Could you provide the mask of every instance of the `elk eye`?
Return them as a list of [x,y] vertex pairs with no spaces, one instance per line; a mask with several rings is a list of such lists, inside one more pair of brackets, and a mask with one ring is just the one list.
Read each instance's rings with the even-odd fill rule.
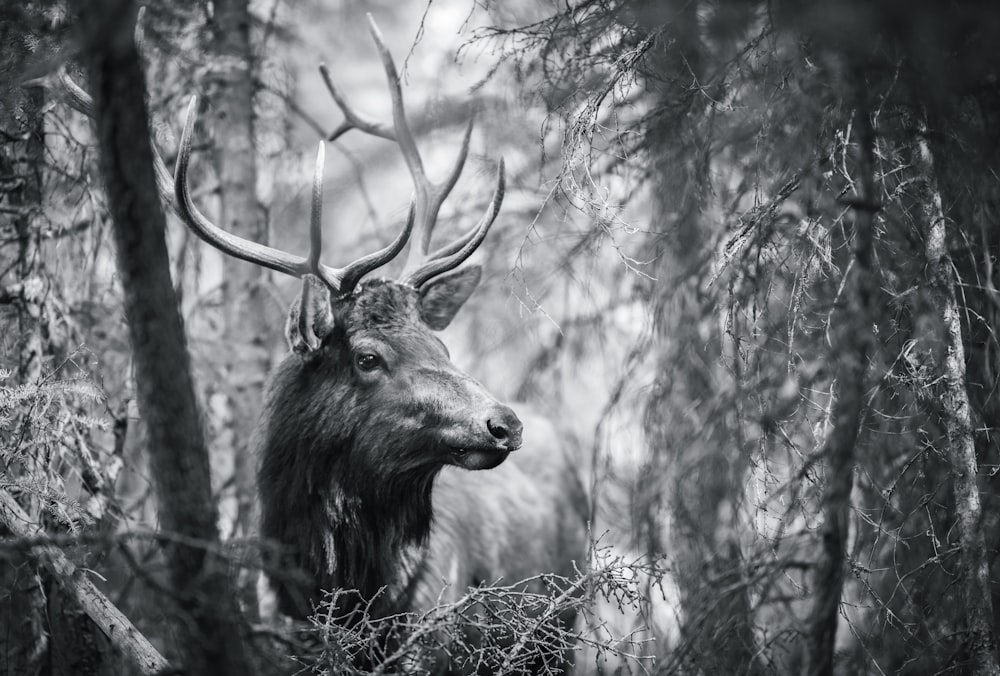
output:
[[379,356],[373,353],[362,352],[355,355],[355,363],[358,369],[362,371],[372,371],[379,367],[381,363]]

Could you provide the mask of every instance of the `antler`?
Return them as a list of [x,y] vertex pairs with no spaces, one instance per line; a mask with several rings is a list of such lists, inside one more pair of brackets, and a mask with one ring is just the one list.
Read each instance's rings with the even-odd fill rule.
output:
[[394,241],[382,249],[359,259],[342,268],[330,267],[319,262],[322,244],[321,216],[322,212],[323,171],[325,159],[325,142],[319,141],[313,185],[310,233],[310,254],[306,257],[301,257],[230,234],[209,221],[195,206],[188,190],[187,175],[191,152],[191,140],[196,116],[197,96],[192,96],[187,111],[174,178],[177,213],[196,234],[214,247],[231,256],[299,278],[308,273],[315,274],[334,291],[342,295],[350,293],[365,274],[387,263],[402,250],[412,230],[414,221],[414,209],[412,204],[406,225]]
[[[323,172],[325,157],[325,144],[321,141],[319,145],[313,187],[309,256],[303,258],[230,234],[209,221],[194,205],[187,184],[187,174],[190,161],[193,130],[196,117],[197,97],[192,96],[187,112],[174,177],[152,143],[154,171],[158,190],[165,205],[172,210],[201,238],[216,248],[234,257],[300,278],[307,273],[315,274],[336,293],[343,295],[350,293],[365,274],[387,263],[401,252],[412,230],[415,216],[415,204],[411,204],[409,216],[403,229],[392,243],[380,250],[362,257],[343,268],[334,268],[320,263]],[[94,103],[92,97],[70,77],[62,66],[55,75],[26,82],[24,86],[42,86],[51,89],[73,109],[90,118],[94,118]],[[142,35],[140,18],[134,38],[141,51]]]
[[433,277],[456,267],[466,260],[482,242],[499,211],[505,188],[504,163],[502,157],[498,164],[497,185],[486,213],[477,225],[456,240],[428,255],[428,249],[435,224],[442,204],[457,182],[467,157],[473,124],[471,119],[465,132],[457,161],[443,183],[436,184],[427,177],[420,154],[406,118],[400,80],[394,62],[377,25],[369,12],[368,19],[370,32],[383,64],[392,100],[393,122],[392,128],[354,109],[333,82],[325,65],[320,65],[320,72],[334,100],[346,118],[327,138],[332,141],[353,128],[369,134],[394,141],[399,145],[415,187],[415,236],[401,278],[406,283],[417,288]]

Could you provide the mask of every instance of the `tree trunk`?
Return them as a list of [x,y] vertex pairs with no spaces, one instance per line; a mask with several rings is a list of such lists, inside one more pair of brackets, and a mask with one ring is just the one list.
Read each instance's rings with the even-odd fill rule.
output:
[[[250,40],[250,18],[247,0],[222,0],[215,3],[210,49],[214,65],[209,74],[211,119],[214,129],[214,162],[220,188],[219,224],[227,231],[250,240],[266,243],[267,233],[256,195],[257,173],[254,104],[254,62]],[[260,267],[226,256],[223,260],[224,364],[223,384],[228,405],[220,452],[230,454],[234,473],[233,536],[245,538],[254,534],[255,476],[256,463],[249,446],[249,440],[262,404],[264,382],[269,370],[269,347],[275,329],[269,325],[263,285],[265,270]],[[245,611],[256,615],[255,578],[243,573],[239,584]]]
[[966,644],[973,674],[980,676],[995,676],[999,674],[989,574],[989,560],[983,532],[983,518],[977,475],[978,470],[968,395],[966,389],[966,364],[960,312],[956,296],[952,261],[948,253],[946,222],[932,154],[927,138],[926,125],[920,121],[913,156],[921,184],[921,217],[926,259],[926,282],[932,306],[940,315],[939,319],[944,328],[944,347],[942,351],[928,350],[921,355],[926,361],[932,375],[933,397],[945,428],[947,446],[941,450],[950,465],[959,543],[961,550],[959,575],[967,634]]
[[[210,50],[215,65],[209,74],[211,119],[214,129],[214,162],[220,185],[220,225],[227,231],[244,238],[264,243],[268,236],[256,195],[257,173],[254,111],[253,56],[250,43],[250,18],[247,0],[223,0],[215,3]],[[224,344],[225,348],[224,379],[229,408],[227,443],[234,459],[237,499],[235,535],[249,536],[252,526],[251,516],[255,493],[254,460],[250,456],[248,442],[262,403],[263,384],[269,369],[269,346],[274,330],[268,323],[263,289],[264,269],[230,257],[223,257]]]
[[136,8],[130,0],[104,0],[97,2],[76,1],[73,6],[81,28],[81,56],[88,66],[101,167],[112,219],[127,318],[134,355],[139,405],[146,422],[150,468],[158,502],[158,519],[166,543],[164,550],[169,582],[184,616],[178,626],[177,651],[190,674],[252,674],[245,646],[245,632],[226,567],[218,553],[219,541],[209,475],[209,460],[195,399],[189,359],[170,274],[164,233],[165,223],[155,181],[148,120],[145,107],[145,84],[133,38]]
[[810,676],[831,676],[834,672],[834,652],[839,609],[843,588],[854,465],[854,451],[864,403],[864,380],[870,346],[873,241],[876,192],[875,188],[874,132],[866,94],[864,73],[859,69],[853,74],[858,88],[854,117],[858,132],[859,156],[857,166],[859,189],[854,206],[854,264],[846,272],[850,276],[839,306],[832,316],[832,357],[835,363],[835,399],[832,406],[831,429],[823,448],[826,484],[822,499],[821,555],[816,563],[812,587],[815,598],[806,639],[807,650],[806,673]]

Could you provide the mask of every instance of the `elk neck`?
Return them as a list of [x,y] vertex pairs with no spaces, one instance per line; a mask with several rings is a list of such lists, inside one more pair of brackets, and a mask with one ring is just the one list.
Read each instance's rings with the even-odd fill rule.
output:
[[[300,599],[321,600],[320,590],[340,589],[357,590],[362,599],[373,599],[382,587],[388,588],[373,604],[382,611],[405,605],[411,579],[418,571],[432,519],[431,497],[434,480],[443,465],[407,460],[432,455],[420,434],[400,433],[398,422],[390,417],[406,406],[374,408],[351,380],[349,357],[332,345],[312,353],[289,355],[273,374],[256,440],[260,463],[258,479],[262,510],[261,529],[265,539],[277,544],[289,554],[282,565],[290,565],[314,578],[294,602],[294,591],[277,584],[280,608],[288,615],[303,616],[312,609]],[[385,308],[381,304],[363,308],[367,327],[384,316],[386,322],[396,322],[400,311],[414,312],[413,307]],[[409,303],[408,293],[397,300]],[[332,344],[345,338],[334,335]]]

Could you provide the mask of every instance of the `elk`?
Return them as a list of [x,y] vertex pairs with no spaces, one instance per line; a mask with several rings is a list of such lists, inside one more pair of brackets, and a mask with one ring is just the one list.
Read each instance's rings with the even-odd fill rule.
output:
[[[583,521],[584,503],[574,464],[561,449],[556,431],[545,420],[499,403],[481,384],[455,366],[434,332],[446,328],[480,281],[480,266],[459,267],[482,243],[499,212],[505,188],[504,164],[500,159],[493,196],[483,218],[461,237],[431,253],[427,251],[440,206],[457,181],[468,153],[472,124],[467,127],[457,162],[442,184],[430,182],[405,115],[399,78],[376,25],[369,16],[370,29],[386,73],[393,104],[393,125],[380,124],[353,110],[321,66],[323,76],[346,120],[332,137],[353,128],[394,141],[400,147],[416,188],[407,223],[390,245],[338,269],[320,263],[324,144],[320,142],[313,185],[309,256],[301,257],[233,236],[211,223],[193,204],[187,181],[196,104],[189,105],[174,176],[175,210],[196,234],[223,253],[302,279],[301,292],[289,310],[286,333],[291,352],[271,376],[253,444],[259,457],[258,483],[262,537],[279,544],[287,555],[280,564],[307,573],[305,584],[286,577],[272,579],[281,613],[300,619],[311,615],[327,589],[355,590],[350,602],[379,616],[426,609],[461,597],[468,587],[502,580],[511,583],[545,572],[570,577],[586,557]],[[365,277],[397,257],[409,240],[413,243],[399,279]]]

